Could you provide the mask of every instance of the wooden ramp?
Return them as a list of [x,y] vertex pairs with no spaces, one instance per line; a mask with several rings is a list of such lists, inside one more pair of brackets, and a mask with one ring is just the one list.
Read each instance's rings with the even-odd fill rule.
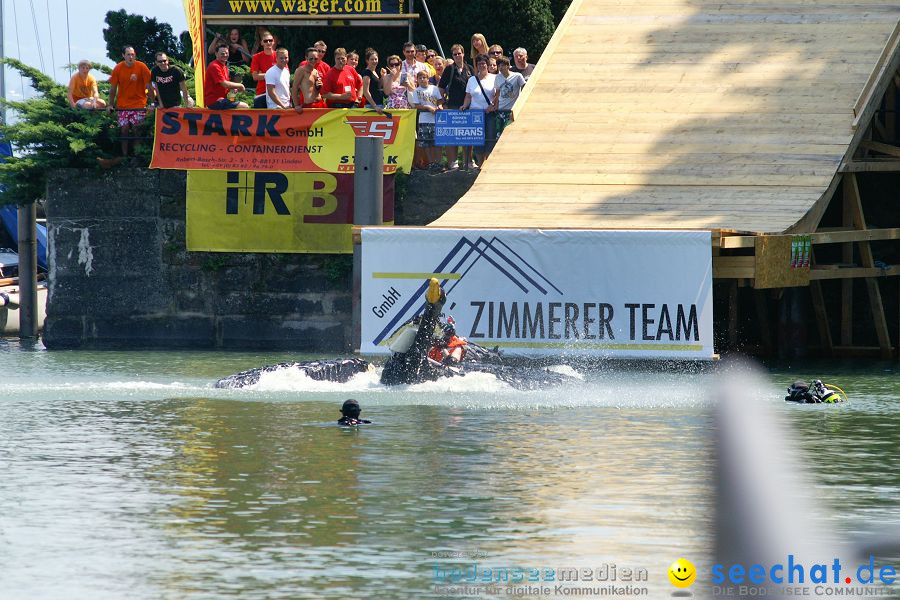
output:
[[805,230],[804,220],[830,199],[840,165],[857,144],[895,66],[899,0],[574,0],[515,108],[516,122],[507,129],[470,191],[432,227],[639,228],[711,229],[725,232],[776,233]]

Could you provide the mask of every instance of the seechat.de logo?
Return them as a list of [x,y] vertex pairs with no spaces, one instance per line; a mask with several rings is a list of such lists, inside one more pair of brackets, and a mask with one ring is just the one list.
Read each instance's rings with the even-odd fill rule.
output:
[[384,144],[391,144],[396,137],[399,126],[400,118],[396,117],[387,118],[379,116],[348,116],[345,120],[346,124],[350,125],[353,130],[356,137],[384,137]]

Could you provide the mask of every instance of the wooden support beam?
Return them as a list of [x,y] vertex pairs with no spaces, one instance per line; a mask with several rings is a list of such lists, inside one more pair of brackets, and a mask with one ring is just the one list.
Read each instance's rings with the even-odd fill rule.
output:
[[753,290],[753,294],[756,307],[757,317],[759,322],[758,327],[762,344],[763,354],[768,357],[774,356],[774,342],[769,318],[768,301],[768,292],[765,290]]
[[[816,318],[817,327],[819,332],[819,336],[823,349],[823,354],[828,357],[832,357],[834,347],[827,315],[827,312],[821,283],[818,281],[810,281],[810,294]],[[818,266],[814,249],[810,248],[810,263],[813,270]]]
[[810,281],[810,287],[811,297],[816,319],[819,335],[823,348],[823,353],[830,358],[834,353],[834,347],[829,325],[828,320],[821,283],[818,281]]
[[[809,234],[813,245],[819,244],[844,243],[863,241],[875,241],[900,239],[900,228],[869,229],[863,230],[848,228],[823,229],[818,232]],[[755,247],[755,236],[736,236],[723,236],[720,240],[720,249],[751,248]]]
[[838,171],[845,173],[848,172],[900,172],[900,160],[888,159],[882,159],[878,160],[852,160],[843,164]]
[[884,100],[886,108],[884,115],[885,128],[886,130],[884,139],[891,143],[897,141],[896,128],[896,95],[897,89],[896,84],[892,81],[885,94]]
[[728,348],[733,350],[737,347],[738,333],[738,286],[736,281],[732,281],[729,286],[728,326],[727,337]]
[[[853,283],[852,279],[844,279],[841,284],[841,316],[840,339],[841,344],[845,346],[852,346],[852,340]],[[852,213],[850,209],[850,179],[855,178],[855,174],[843,174],[842,180],[843,188],[842,223],[844,227],[850,229],[854,228]],[[842,247],[842,263],[853,264],[853,248],[852,243],[845,243]],[[869,142],[863,142],[864,146]]]
[[900,276],[900,265],[892,265],[885,268],[847,267],[841,267],[838,265],[820,265],[818,268],[810,270],[810,280],[832,280],[837,279],[851,281],[849,280],[860,278],[875,278]]
[[900,147],[880,142],[870,141],[863,141],[861,144],[862,147],[869,150],[890,156],[896,157],[900,157]]
[[[866,281],[870,303],[870,307],[876,331],[882,358],[890,359],[892,355],[892,346],[877,278],[867,276]],[[847,174],[844,179],[849,182],[845,187],[845,195],[849,190],[849,197],[845,196],[845,206],[849,205],[849,210],[853,220],[858,228],[862,230],[866,229],[865,218],[857,181],[855,174]],[[876,268],[869,241],[858,242],[860,259],[863,268],[871,269]]]

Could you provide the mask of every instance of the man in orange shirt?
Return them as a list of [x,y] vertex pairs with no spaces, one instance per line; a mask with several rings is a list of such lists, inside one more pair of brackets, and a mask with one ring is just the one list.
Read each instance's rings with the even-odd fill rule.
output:
[[131,140],[125,139],[131,136],[135,126],[141,123],[146,115],[147,96],[151,83],[151,75],[150,70],[145,63],[137,60],[134,48],[126,45],[123,49],[123,61],[118,63],[114,68],[109,80],[110,86],[108,110],[118,109],[118,123],[121,129],[122,139],[121,143],[123,156],[128,156]]

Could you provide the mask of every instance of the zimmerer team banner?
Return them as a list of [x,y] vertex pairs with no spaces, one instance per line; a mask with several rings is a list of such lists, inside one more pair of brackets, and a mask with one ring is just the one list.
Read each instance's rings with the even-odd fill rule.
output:
[[566,353],[612,357],[706,359],[713,358],[711,237],[709,232],[660,231],[480,230],[363,228],[362,233],[362,352],[386,353],[396,328],[422,312],[427,278],[437,277],[448,296],[443,312],[454,316],[458,334],[487,347],[498,346],[509,354],[540,355]]
[[301,115],[292,110],[235,110],[215,111],[178,108],[156,110],[156,131],[151,168],[193,170],[353,173],[355,137],[376,136],[384,138],[384,172],[389,175],[400,169],[410,173],[415,141],[416,110],[393,110],[388,117],[366,109],[307,109]]
[[[354,183],[352,174],[244,172],[238,171],[189,171],[187,183],[187,250],[194,251],[274,252],[299,253],[352,253],[351,224],[353,220],[353,201]],[[384,182],[383,220],[389,224],[394,220],[394,176],[385,176]]]

